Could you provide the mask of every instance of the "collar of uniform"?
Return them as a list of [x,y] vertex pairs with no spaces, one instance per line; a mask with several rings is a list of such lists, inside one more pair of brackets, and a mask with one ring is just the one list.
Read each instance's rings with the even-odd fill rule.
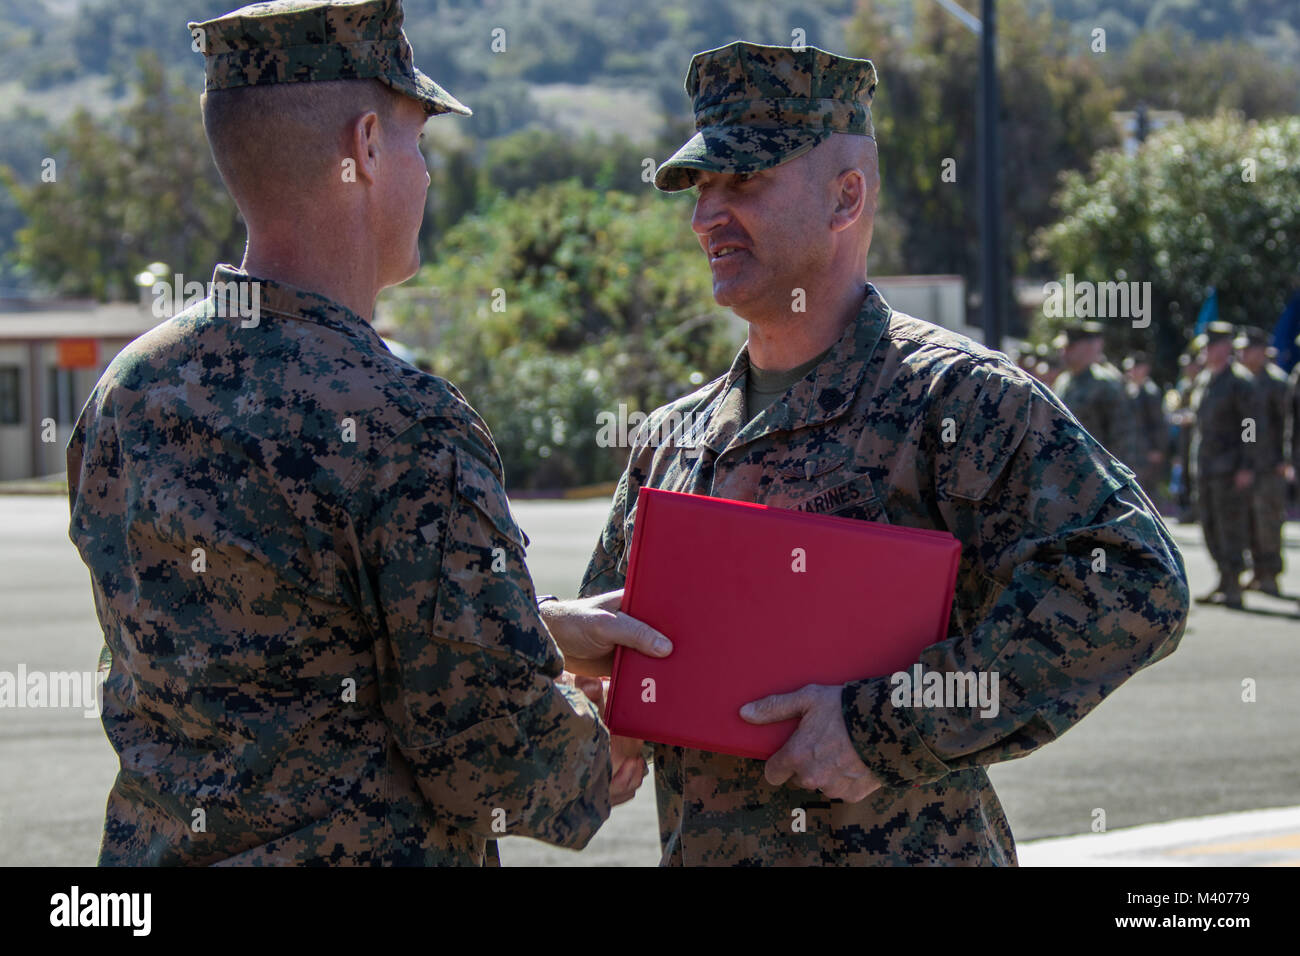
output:
[[372,341],[383,342],[370,324],[351,310],[321,295],[273,280],[252,276],[236,267],[223,263],[215,267],[212,280],[214,288],[221,283],[255,282],[257,286],[259,312],[270,313],[291,318],[312,321],[352,336],[361,336]]
[[772,431],[793,429],[832,419],[844,413],[851,407],[866,371],[868,363],[887,325],[892,310],[874,287],[869,282],[857,318],[848,325],[810,380],[806,377],[792,388],[789,398],[777,401],[756,418],[746,422],[743,379],[749,368],[748,343],[740,349],[724,381],[702,417],[706,424],[694,442],[705,446],[717,454],[735,439],[750,441]]
[[849,325],[827,356],[817,367],[812,381],[805,379],[793,387],[787,403],[791,411],[790,427],[805,426],[833,419],[847,412],[854,402],[873,354],[888,325],[892,310],[874,286],[868,283],[862,304],[856,320]]

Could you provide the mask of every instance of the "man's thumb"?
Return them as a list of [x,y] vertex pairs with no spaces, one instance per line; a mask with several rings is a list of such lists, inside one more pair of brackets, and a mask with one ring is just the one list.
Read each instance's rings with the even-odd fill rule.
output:
[[618,630],[613,636],[614,641],[652,657],[665,657],[672,651],[671,641],[664,635],[643,621],[619,612]]

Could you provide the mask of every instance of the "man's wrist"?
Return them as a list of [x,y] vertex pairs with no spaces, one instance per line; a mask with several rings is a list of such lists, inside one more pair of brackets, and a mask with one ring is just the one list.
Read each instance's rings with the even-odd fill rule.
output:
[[538,615],[546,628],[553,633],[551,637],[555,637],[553,629],[555,625],[554,616],[554,608],[558,607],[561,603],[556,595],[546,594],[537,597],[536,602]]
[[933,754],[906,713],[906,708],[895,708],[892,702],[891,679],[881,677],[849,682],[841,687],[841,705],[844,722],[855,751],[876,777],[886,786],[897,788],[934,782],[949,772],[947,766]]

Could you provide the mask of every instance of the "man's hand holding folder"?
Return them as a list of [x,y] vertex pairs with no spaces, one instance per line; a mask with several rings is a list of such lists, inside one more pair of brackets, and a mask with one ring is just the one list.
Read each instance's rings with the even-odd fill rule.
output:
[[765,779],[774,786],[780,786],[791,780],[795,786],[810,790],[820,790],[827,798],[853,803],[863,800],[882,785],[860,758],[853,746],[843,719],[842,702],[843,685],[833,686],[810,684],[792,693],[771,695],[745,705],[740,711],[741,717],[752,724],[765,724],[796,718],[800,720],[798,727],[785,744],[765,762]]
[[[581,690],[603,711],[605,704],[606,682],[600,679],[610,673],[616,646],[628,647],[652,657],[665,657],[672,651],[671,641],[652,627],[620,611],[623,589],[587,598],[570,601],[546,601],[540,608],[542,618],[565,657],[566,679]],[[643,741],[611,734],[611,804],[616,806],[631,800],[648,770],[643,755]]]
[[548,601],[540,607],[541,617],[564,655],[566,670],[577,675],[599,677],[610,676],[616,646],[624,646],[653,657],[666,657],[672,650],[671,641],[649,625],[620,611],[623,588],[587,598],[568,601]]

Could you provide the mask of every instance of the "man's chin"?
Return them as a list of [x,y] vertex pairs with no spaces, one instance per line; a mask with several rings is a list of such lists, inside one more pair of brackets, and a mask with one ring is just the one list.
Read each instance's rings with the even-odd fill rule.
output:
[[730,309],[741,318],[746,318],[747,314],[754,312],[754,307],[762,296],[758,290],[741,283],[730,281],[731,282],[714,283],[713,291],[715,302],[720,306]]
[[718,305],[734,309],[737,305],[741,304],[749,298],[743,284],[732,280],[720,281],[713,282],[713,293],[715,301]]
[[407,268],[400,273],[389,285],[394,286],[402,284],[417,275],[421,264],[421,258],[418,248],[413,255],[412,259]]

